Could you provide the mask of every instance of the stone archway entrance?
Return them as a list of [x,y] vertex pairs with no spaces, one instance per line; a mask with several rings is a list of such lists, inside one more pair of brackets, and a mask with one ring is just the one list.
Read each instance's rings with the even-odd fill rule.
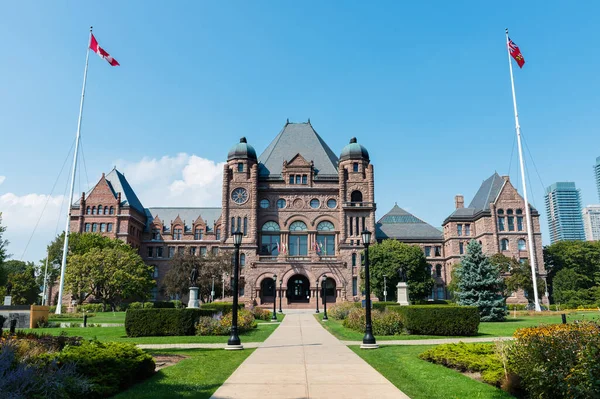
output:
[[260,292],[261,304],[270,303],[272,304],[275,296],[275,283],[272,278],[266,278],[262,280],[260,285],[261,289]]
[[309,303],[310,299],[310,283],[307,277],[302,275],[297,274],[290,277],[287,283],[287,290],[286,295],[289,303]]

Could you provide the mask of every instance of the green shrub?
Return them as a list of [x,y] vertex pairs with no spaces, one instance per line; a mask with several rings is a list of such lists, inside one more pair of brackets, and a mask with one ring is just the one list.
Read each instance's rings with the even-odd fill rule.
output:
[[48,360],[55,358],[61,364],[75,363],[77,372],[88,378],[91,385],[91,393],[85,397],[94,398],[109,397],[139,381],[146,379],[154,373],[155,365],[153,358],[132,344],[126,343],[86,341],[79,346],[67,346],[62,351],[48,356]]
[[388,310],[399,313],[405,328],[409,334],[426,335],[455,336],[470,336],[477,335],[480,321],[479,313],[477,307],[463,306],[447,306],[425,305],[409,305],[411,306],[390,307]]
[[421,359],[461,371],[480,372],[483,381],[491,385],[500,386],[505,378],[505,373],[500,356],[497,354],[495,345],[485,344],[468,344],[460,342],[456,344],[447,344],[439,345],[419,355]]
[[[232,314],[231,312],[224,315],[217,315],[210,317],[205,316],[201,317],[196,325],[196,335],[200,335],[204,336],[209,335],[227,335],[230,333],[232,321]],[[253,315],[249,310],[240,309],[238,312],[238,332],[243,333],[257,327],[257,324]]]
[[174,306],[174,308],[178,309],[182,309],[183,308],[183,304],[181,300],[172,300],[169,302],[172,302]]
[[143,304],[143,309],[153,309],[154,307],[154,303],[150,302],[146,302],[144,303]]
[[356,302],[341,302],[331,306],[328,310],[328,317],[338,320],[344,320],[353,309],[360,308],[360,303]]
[[[50,314],[49,317],[50,320],[61,319],[70,319],[79,318],[83,319],[84,315],[84,313],[66,313],[62,314]],[[94,317],[97,315],[94,313],[85,313],[85,315],[89,318]]]
[[129,304],[127,303],[123,303],[118,305],[116,310],[119,312],[123,312],[127,310],[129,308]]
[[133,302],[129,304],[128,310],[131,309],[142,309],[144,308],[144,304],[140,302]]
[[517,330],[514,335],[515,341],[507,347],[508,368],[520,378],[522,386],[531,398],[569,398],[578,399],[599,397],[600,383],[600,324],[591,322],[581,322],[577,324],[558,324]]
[[54,313],[56,312],[56,307],[58,306],[54,305],[51,305],[53,306],[49,306],[49,313],[53,314]]
[[[399,335],[403,333],[403,326],[400,314],[386,310],[387,311],[372,310],[371,314],[373,333],[375,335]],[[343,326],[360,332],[364,332],[366,323],[365,309],[360,308],[356,308],[351,310],[343,322]]]
[[[229,313],[230,313],[233,305],[231,302],[213,302],[211,303],[202,304],[200,308],[207,310],[215,310],[224,314]],[[238,305],[239,309],[244,309],[245,305],[242,303]]]
[[272,312],[259,307],[255,307],[251,309],[249,309],[253,315],[256,320],[259,320],[270,321],[272,317]]
[[98,303],[93,303],[95,304],[85,304],[77,306],[77,311],[79,312],[94,313],[103,312],[104,308],[102,304]]
[[372,302],[372,308],[375,309],[383,311],[388,307],[393,306],[400,306],[400,304],[396,302],[392,302],[388,301],[387,302],[381,301],[379,302]]
[[173,302],[169,301],[156,301],[152,302],[146,302],[143,304],[143,308],[146,309],[159,309],[168,308],[172,309],[175,308],[175,304]]
[[129,337],[150,336],[183,336],[195,334],[195,325],[201,316],[214,316],[215,310],[193,309],[130,309],[126,311],[125,324],[126,333]]

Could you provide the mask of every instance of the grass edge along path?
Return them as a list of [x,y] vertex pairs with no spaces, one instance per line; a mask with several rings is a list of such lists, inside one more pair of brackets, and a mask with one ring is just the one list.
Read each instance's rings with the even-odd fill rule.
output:
[[116,399],[151,398],[156,399],[169,398],[197,398],[202,399],[209,398],[229,377],[255,349],[247,349],[239,351],[226,351],[222,349],[169,349],[146,351],[153,355],[164,354],[175,354],[189,357],[176,364],[162,369],[146,380],[115,396]]
[[[145,337],[136,337],[130,338],[126,336],[125,327],[73,327],[71,328],[54,328],[22,329],[25,331],[55,335],[59,335],[64,331],[69,336],[80,336],[86,339],[97,339],[100,341],[125,342],[137,344],[172,344],[195,343],[219,343],[226,344],[229,336],[171,336]],[[248,332],[239,334],[242,342],[262,342],[268,338],[271,334],[279,325],[279,323],[266,323],[258,323],[257,328],[253,329]]]
[[[520,328],[537,326],[543,324],[556,324],[561,323],[561,313],[553,313],[548,315],[540,315],[530,316],[522,315],[515,318],[511,316],[506,318],[504,322],[481,322],[479,328],[479,333],[472,337],[487,337],[491,338],[500,337],[511,337],[516,330]],[[344,327],[341,321],[329,317],[329,321],[322,322],[323,313],[315,314],[315,316],[328,331],[341,341],[362,341],[365,332],[360,332]],[[463,336],[442,336],[420,335],[408,335],[382,336],[376,335],[376,339],[381,341],[390,340],[413,340],[428,339],[451,338],[466,338]],[[579,312],[567,314],[567,320],[570,324],[576,320],[597,320],[599,316],[599,312]]]
[[435,347],[433,345],[425,346],[384,346],[374,350],[364,350],[357,346],[348,347],[379,372],[392,383],[412,399],[452,399],[456,398],[483,399],[510,399],[514,397],[504,391],[482,382],[477,381],[466,376],[455,370],[421,360],[418,355],[426,350]]

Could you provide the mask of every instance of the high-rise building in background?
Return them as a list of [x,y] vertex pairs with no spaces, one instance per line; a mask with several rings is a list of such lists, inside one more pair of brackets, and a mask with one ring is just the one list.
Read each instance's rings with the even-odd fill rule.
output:
[[600,201],[600,156],[596,158],[596,163],[594,166],[594,170],[596,183],[598,192],[598,197]]
[[545,199],[547,214],[551,243],[566,240],[585,240],[585,237],[581,207],[580,192],[576,187],[574,182],[557,182],[548,187],[546,191]]
[[600,241],[600,205],[590,205],[582,209],[583,218],[585,234],[587,241]]

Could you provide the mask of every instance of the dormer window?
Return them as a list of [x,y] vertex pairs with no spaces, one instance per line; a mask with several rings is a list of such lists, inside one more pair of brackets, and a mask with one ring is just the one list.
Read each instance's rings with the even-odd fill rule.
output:
[[244,164],[241,162],[240,161],[237,165],[237,171],[239,172],[243,172],[244,168],[243,169]]
[[174,229],[173,238],[175,240],[181,240],[182,236],[182,229],[180,228],[176,228]]
[[161,238],[161,233],[160,229],[156,228],[152,230],[152,240],[160,240]]
[[358,162],[354,162],[353,165],[353,172],[359,172],[359,164]]

